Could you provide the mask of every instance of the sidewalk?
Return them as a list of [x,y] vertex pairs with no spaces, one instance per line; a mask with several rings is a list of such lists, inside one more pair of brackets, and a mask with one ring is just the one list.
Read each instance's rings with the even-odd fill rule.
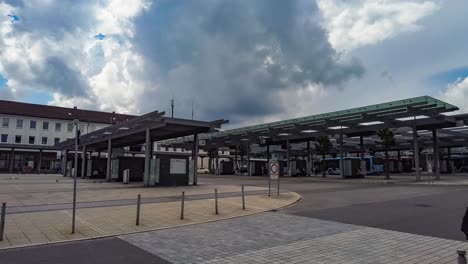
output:
[[456,250],[464,250],[468,249],[468,243],[463,242],[366,227],[321,220],[278,213],[264,213],[256,215],[224,221],[166,230],[121,236],[120,238],[155,255],[175,264],[181,263],[253,263],[257,264],[278,263],[346,263],[362,264],[367,263],[377,264],[390,263],[454,263],[457,257]]
[[[211,221],[242,216],[270,210],[286,206],[301,198],[298,194],[286,191],[282,191],[279,197],[267,197],[267,189],[263,187],[245,186],[245,195],[246,209],[242,210],[241,187],[232,185],[223,185],[201,184],[197,186],[157,187],[143,187],[141,183],[124,184],[117,182],[108,182],[100,180],[78,178],[76,230],[75,234],[71,234],[73,178],[65,177],[58,175],[34,175],[0,174],[0,202],[7,202],[7,210],[4,241],[0,241],[0,248],[54,242],[68,240],[109,236]],[[141,195],[141,203],[140,224],[136,227],[136,205],[138,195]],[[180,220],[181,202],[181,192],[185,192],[185,205],[184,220]],[[214,189],[218,189],[219,214],[215,215],[214,204]]]

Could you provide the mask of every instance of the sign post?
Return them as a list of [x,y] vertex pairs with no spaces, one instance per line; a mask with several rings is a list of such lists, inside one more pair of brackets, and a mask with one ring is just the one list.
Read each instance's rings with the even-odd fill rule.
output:
[[269,191],[268,195],[270,198],[271,194],[271,183],[272,181],[276,181],[277,183],[277,196],[279,196],[280,179],[279,174],[279,167],[280,169],[279,162],[277,161],[271,161],[269,164]]

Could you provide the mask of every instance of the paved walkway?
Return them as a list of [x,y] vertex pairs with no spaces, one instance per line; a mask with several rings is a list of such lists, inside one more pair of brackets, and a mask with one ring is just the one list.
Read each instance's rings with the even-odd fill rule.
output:
[[357,263],[452,263],[456,261],[456,250],[468,248],[468,243],[386,230],[339,223],[295,216],[278,213],[265,213],[257,215],[217,222],[158,231],[121,236],[120,238],[130,243],[162,258],[172,263]]
[[[4,240],[0,242],[0,248],[46,243],[68,240],[109,236],[205,222],[253,214],[286,206],[300,199],[299,194],[283,191],[279,197],[267,198],[267,189],[263,187],[245,186],[245,195],[246,209],[242,210],[241,187],[232,185],[201,184],[197,186],[164,187],[146,188],[137,183],[126,185],[116,182],[102,182],[86,179],[78,179],[80,189],[77,193],[76,231],[71,235],[72,211],[72,178],[64,178],[58,175],[4,175],[0,176],[0,202],[7,202],[7,211]],[[136,225],[136,203],[139,193],[142,198],[139,226]],[[181,202],[181,192],[186,192],[184,219],[180,220]],[[218,189],[218,196],[219,214],[215,214],[214,190]]]

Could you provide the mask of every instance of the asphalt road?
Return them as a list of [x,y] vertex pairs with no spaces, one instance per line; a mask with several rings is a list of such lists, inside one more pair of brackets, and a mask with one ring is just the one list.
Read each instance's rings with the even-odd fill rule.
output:
[[166,264],[170,263],[148,252],[122,240],[117,238],[105,238],[107,239],[88,240],[76,242],[65,243],[10,249],[0,250],[0,263],[5,264],[65,264],[81,264],[85,263],[90,264],[139,264],[143,263],[156,264]]
[[[468,204],[468,187],[462,186],[418,186],[406,184],[372,184],[333,182],[318,182],[305,178],[291,178],[281,180],[281,188],[297,192],[302,195],[302,200],[291,206],[280,209],[278,213],[289,214],[353,224],[450,239],[466,240],[460,229],[461,220]],[[117,238],[102,239],[38,246],[23,248],[0,250],[0,263],[10,264],[35,263],[61,264],[66,263],[100,263],[104,264],[135,263],[146,263],[165,264],[169,262]],[[224,177],[202,176],[199,183],[234,184],[250,186],[268,186],[267,178],[253,177]]]
[[[373,184],[330,182],[321,182],[311,181],[306,178],[282,179],[281,188],[297,192],[303,197],[301,201],[289,207],[280,210],[279,212],[320,219],[372,227],[423,235],[465,241],[465,236],[460,230],[461,222],[468,204],[468,186],[421,186],[405,184]],[[236,179],[226,177],[216,178],[206,176],[201,178],[201,181],[216,183],[255,185],[260,186],[267,186],[267,180],[257,177],[248,178],[244,177]]]

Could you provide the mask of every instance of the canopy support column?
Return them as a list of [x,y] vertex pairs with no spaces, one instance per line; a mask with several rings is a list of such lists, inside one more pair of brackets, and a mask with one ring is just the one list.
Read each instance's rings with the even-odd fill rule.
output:
[[87,156],[86,149],[86,145],[83,145],[82,154],[81,174],[81,178],[85,178],[86,176],[86,166]]
[[[198,134],[194,134],[193,151],[192,150],[193,158],[193,185],[197,185],[198,183],[198,154],[199,150],[198,139]],[[203,163],[203,159],[202,157],[202,161]],[[203,167],[203,164],[202,165]]]
[[248,169],[247,175],[250,176],[251,176],[251,172],[250,167],[251,167],[250,162],[251,153],[250,152],[250,143],[248,143],[247,146],[247,171]]
[[432,131],[433,141],[433,149],[434,153],[433,157],[434,161],[433,171],[435,180],[440,180],[440,176],[439,159],[439,155],[438,138],[437,129],[434,128]]
[[307,176],[311,176],[312,174],[312,170],[311,157],[311,153],[310,142],[308,139],[307,144]]
[[342,127],[341,125],[339,138],[340,152],[340,165],[339,163],[340,169],[340,175],[343,179],[344,177],[344,161],[343,163],[344,157],[343,142],[343,138]]
[[144,175],[144,186],[147,187],[149,186],[150,178],[150,166],[151,152],[152,146],[151,148],[150,132],[148,127],[146,130],[145,150]]
[[413,128],[413,137],[414,155],[414,160],[416,175],[416,181],[420,181],[420,163],[419,154],[418,137],[416,125],[416,117],[414,117]]
[[107,157],[107,161],[106,176],[106,180],[109,181],[110,181],[111,177],[111,162],[112,148],[112,144],[111,139],[108,139]]
[[290,148],[289,139],[286,139],[287,156],[287,176],[291,176],[290,155]]

